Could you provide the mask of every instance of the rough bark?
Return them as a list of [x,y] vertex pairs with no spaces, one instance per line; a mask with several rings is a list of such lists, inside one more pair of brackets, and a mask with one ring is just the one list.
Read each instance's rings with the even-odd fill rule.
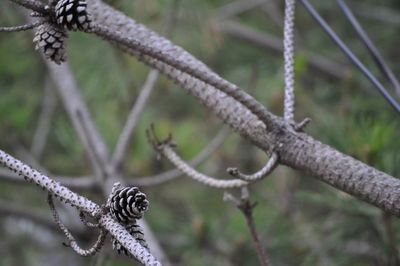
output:
[[[157,69],[185,89],[238,133],[252,142],[266,152],[276,151],[279,155],[280,163],[304,171],[336,188],[400,217],[400,180],[380,171],[315,140],[306,134],[297,132],[280,118],[271,114],[267,128],[248,108],[231,97],[209,85],[179,70],[149,56],[132,49],[121,43],[111,40],[111,42],[145,63]],[[98,0],[88,0],[88,7],[96,23],[104,25],[111,29],[119,32],[126,37],[131,37],[150,47],[160,50],[174,58],[178,59],[194,68],[214,75],[208,67],[184,50],[116,10]]]

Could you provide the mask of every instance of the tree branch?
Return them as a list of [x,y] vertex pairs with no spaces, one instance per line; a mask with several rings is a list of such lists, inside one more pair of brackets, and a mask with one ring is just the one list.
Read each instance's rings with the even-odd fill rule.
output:
[[[183,175],[182,171],[176,168],[175,169],[167,171],[163,173],[151,176],[145,177],[136,178],[132,177],[127,179],[128,184],[135,186],[149,186],[158,185],[166,182]],[[188,165],[194,168],[196,167],[208,158],[222,143],[226,138],[230,132],[229,128],[224,127],[223,129],[218,132],[218,133],[201,152],[188,162]]]
[[102,209],[95,203],[86,198],[75,193],[34,169],[18,160],[1,150],[0,151],[0,162],[12,170],[24,177],[26,181],[29,181],[35,183],[39,186],[53,195],[59,197],[61,201],[67,203],[81,211],[82,211],[94,218],[98,219],[100,227],[106,230],[126,248],[135,258],[145,265],[161,265],[148,250],[144,248],[127,232],[125,228],[113,219],[110,213],[103,213]]
[[[263,122],[242,104],[218,90],[212,85],[203,82],[187,73],[181,71],[156,59],[129,48],[123,42],[118,44],[118,40],[109,40],[114,44],[138,58],[138,59],[159,70],[185,89],[236,131],[262,149],[268,153],[273,145],[282,163],[296,169],[302,170],[327,183],[362,200],[400,217],[400,180],[382,172],[315,140],[304,133],[296,132],[280,118],[269,113],[270,123],[267,130],[262,126]],[[184,50],[165,39],[118,11],[97,0],[88,0],[88,9],[96,23],[101,23],[118,32],[127,38],[135,38],[146,45],[147,49],[161,50],[173,58],[179,58],[194,69],[206,72],[212,71]]]

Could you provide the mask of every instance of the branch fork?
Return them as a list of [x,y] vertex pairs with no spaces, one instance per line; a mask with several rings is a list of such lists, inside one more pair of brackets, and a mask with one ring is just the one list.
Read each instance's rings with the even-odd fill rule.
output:
[[247,186],[249,183],[243,180],[237,179],[225,180],[217,179],[213,177],[207,176],[197,171],[184,161],[177,155],[173,149],[177,145],[172,139],[171,133],[165,140],[160,140],[157,136],[155,132],[154,125],[151,125],[150,129],[146,130],[147,140],[158,153],[158,156],[162,156],[167,158],[174,166],[193,179],[206,185],[216,188],[222,189],[233,188],[237,188]]

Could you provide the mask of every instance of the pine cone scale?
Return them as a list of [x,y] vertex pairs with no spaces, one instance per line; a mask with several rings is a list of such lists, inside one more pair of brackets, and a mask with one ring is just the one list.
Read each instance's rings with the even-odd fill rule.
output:
[[37,28],[33,41],[36,45],[35,44],[35,49],[41,51],[47,59],[49,59],[58,64],[66,60],[65,46],[65,41],[68,36],[64,29],[55,24],[49,23],[44,23]]

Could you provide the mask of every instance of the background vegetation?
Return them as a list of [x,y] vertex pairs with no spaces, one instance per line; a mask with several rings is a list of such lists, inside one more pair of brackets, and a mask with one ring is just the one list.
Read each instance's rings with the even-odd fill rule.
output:
[[[395,247],[400,238],[400,222],[385,215],[378,209],[350,197],[300,172],[281,166],[271,176],[257,185],[251,186],[251,199],[260,202],[254,213],[257,228],[266,251],[273,265],[384,265],[395,260]],[[297,121],[307,116],[314,120],[306,130],[314,137],[393,176],[400,177],[400,118],[357,69],[355,69],[304,9],[298,4],[296,18],[300,48],[296,55]],[[243,216],[231,203],[222,201],[223,192],[182,177],[165,184],[143,188],[151,203],[146,218],[171,260],[179,265],[258,265],[258,260]],[[281,55],[226,36],[219,32],[210,17],[215,9],[232,1],[217,0],[186,0],[179,3],[178,17],[172,41],[183,47],[227,79],[249,90],[275,114],[282,115],[283,89],[283,59]],[[130,110],[146,78],[149,68],[97,38],[83,33],[70,33],[67,51],[69,62],[100,131],[111,151],[114,147]],[[32,33],[0,33],[0,147],[16,156],[23,149],[30,149],[40,113],[47,76],[46,68],[32,43]],[[155,153],[145,139],[145,130],[153,121],[161,136],[171,132],[179,145],[179,153],[185,159],[190,159],[205,147],[222,126],[221,121],[207,111],[194,98],[161,76],[139,123],[135,138],[124,166],[127,176],[138,177],[159,173],[171,167],[165,160],[157,161]],[[127,265],[132,262],[111,253],[103,253],[92,258],[82,258],[61,245],[62,236],[29,221],[2,215],[0,219],[0,265],[108,265]],[[44,167],[54,174],[75,176],[91,174],[91,169],[79,140],[59,100],[41,163]],[[400,38],[400,3],[395,1],[351,1],[358,17],[374,42],[395,73],[400,73]],[[266,162],[266,156],[236,134],[231,134],[224,143],[199,169],[207,174],[223,178],[227,167],[236,166],[246,172],[254,172]],[[173,0],[107,0],[108,3],[161,34]],[[389,87],[334,1],[312,1],[335,30],[368,67]],[[37,187],[19,186],[0,181],[0,199],[22,204],[51,217],[44,200],[47,194],[38,192]],[[281,37],[282,31],[261,8],[255,8],[229,20]],[[345,77],[339,80],[311,67],[305,55],[308,50],[335,60],[345,67]],[[0,26],[23,24],[23,20],[14,5],[7,1],[0,1]],[[378,15],[377,5],[384,5],[389,15]],[[87,195],[99,203],[104,202],[99,193]],[[280,8],[283,1],[275,1]]]

